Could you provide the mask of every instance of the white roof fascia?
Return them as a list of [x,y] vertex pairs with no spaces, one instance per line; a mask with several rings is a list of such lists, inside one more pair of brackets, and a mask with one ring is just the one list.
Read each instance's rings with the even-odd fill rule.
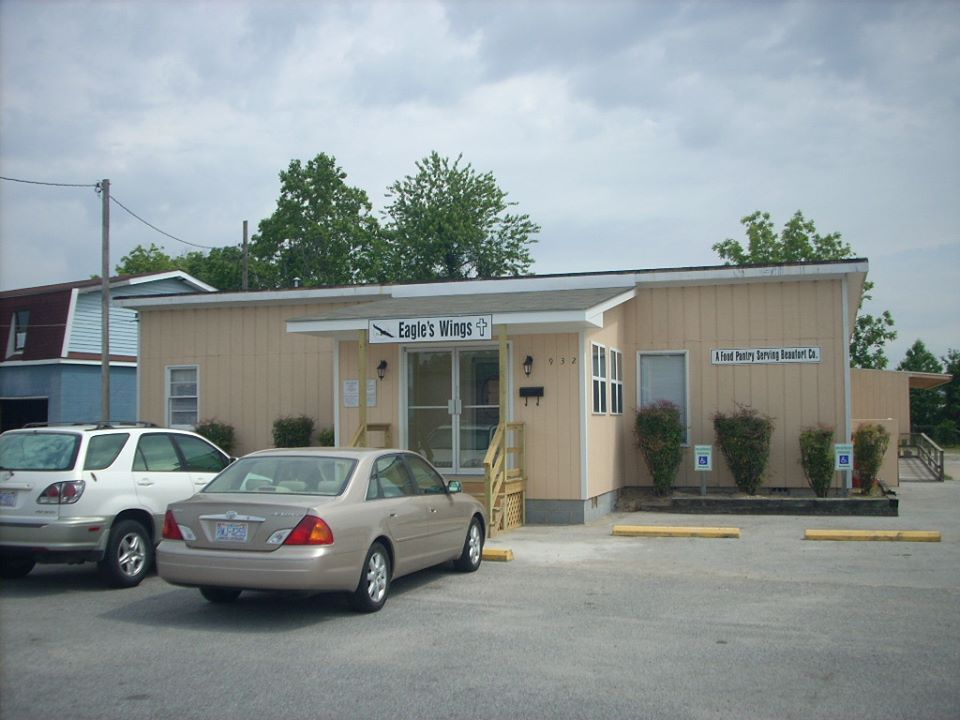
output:
[[447,295],[459,295],[623,287],[627,291],[635,286],[716,284],[749,281],[791,280],[839,278],[854,273],[867,273],[868,263],[864,261],[856,263],[749,267],[728,266],[690,270],[630,271],[581,275],[565,275],[400,284],[308,289],[299,288],[270,291],[215,293],[210,295],[164,296],[119,299],[114,302],[123,307],[139,308],[229,304],[299,302],[323,299],[334,301],[381,297],[406,298]]
[[745,280],[767,281],[772,280],[799,280],[815,278],[836,278],[855,273],[868,273],[868,261],[853,263],[836,263],[812,265],[745,267],[733,266],[700,270],[662,271],[655,271],[636,273],[633,280],[639,285],[668,284],[679,284],[688,285],[723,282],[741,282]]
[[572,276],[551,276],[512,278],[398,285],[388,288],[392,296],[396,298],[450,295],[487,294],[510,292],[523,292],[604,288],[631,287],[634,283],[634,271],[627,271],[622,273]]
[[[102,366],[101,360],[87,360],[63,358],[52,358],[50,359],[0,362],[0,367],[12,368],[28,366],[57,365],[85,365]],[[137,367],[137,363],[128,361],[110,361],[109,365],[112,367]]]
[[291,320],[286,322],[286,332],[291,333],[315,333],[319,332],[330,333],[338,333],[364,330],[368,329],[368,320],[364,318],[351,318],[338,320]]
[[603,327],[603,316],[605,312],[626,302],[632,299],[636,296],[636,288],[634,287],[614,297],[587,310],[587,321],[598,327]]
[[313,300],[333,300],[374,299],[378,297],[389,297],[391,293],[381,286],[357,286],[343,288],[293,289],[270,291],[215,293],[208,295],[168,295],[148,297],[121,298],[113,301],[119,306],[137,309],[141,308],[204,305],[231,305],[253,303],[268,304],[272,303],[305,302]]
[[[216,288],[201,281],[184,271],[174,270],[118,280],[110,282],[110,289],[125,287],[170,279],[179,279],[200,291],[211,293],[217,292]],[[103,291],[100,284],[75,289],[82,293],[98,293]]]

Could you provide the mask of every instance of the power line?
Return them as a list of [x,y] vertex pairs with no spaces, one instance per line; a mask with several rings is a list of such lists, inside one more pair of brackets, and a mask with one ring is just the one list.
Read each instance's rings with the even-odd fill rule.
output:
[[[215,246],[208,246],[190,242],[175,236],[159,228],[138,215],[127,207],[111,194],[109,199],[137,220],[159,233],[173,240],[193,247],[210,250],[217,249]],[[74,183],[51,182],[39,181],[0,176],[0,180],[15,182],[34,185],[61,187],[71,187],[94,188],[99,193],[101,189],[101,183],[80,184]]]
[[72,187],[95,188],[99,187],[99,183],[91,183],[83,184],[73,183],[51,182],[38,181],[2,176],[0,176],[0,180],[36,185],[60,187]]
[[198,244],[183,240],[155,226],[138,215],[121,203],[115,196],[111,195],[109,199],[137,220],[159,233],[176,241],[190,246],[205,249],[216,249],[216,247]]

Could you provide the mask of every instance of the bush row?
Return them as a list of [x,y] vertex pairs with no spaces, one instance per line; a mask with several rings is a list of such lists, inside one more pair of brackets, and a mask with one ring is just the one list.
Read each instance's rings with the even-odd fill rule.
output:
[[[274,421],[272,434],[275,447],[303,447],[310,446],[314,437],[318,446],[332,447],[335,442],[334,430],[330,428],[319,429],[314,435],[315,421],[306,415],[296,417],[281,417]],[[227,453],[232,454],[237,442],[233,425],[214,419],[202,420],[196,427],[194,431],[217,445]]]
[[[756,494],[763,482],[769,459],[770,443],[774,427],[773,419],[749,407],[739,406],[734,413],[716,413],[713,418],[716,441],[739,490],[749,494]],[[655,494],[665,495],[671,491],[682,460],[685,432],[679,408],[670,402],[661,401],[642,408],[637,412],[635,428],[637,443],[652,478]],[[834,477],[834,428],[821,426],[805,428],[799,438],[802,468],[808,483],[818,497],[826,497]],[[863,491],[868,493],[877,482],[877,476],[890,440],[889,434],[883,426],[866,424],[860,427],[854,434],[853,440],[856,465]]]

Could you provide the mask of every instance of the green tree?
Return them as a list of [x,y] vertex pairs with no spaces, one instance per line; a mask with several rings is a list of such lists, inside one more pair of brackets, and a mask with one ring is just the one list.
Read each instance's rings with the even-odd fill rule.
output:
[[506,200],[507,194],[499,187],[492,173],[478,173],[469,163],[461,165],[462,155],[453,162],[433,151],[429,156],[416,163],[417,173],[395,182],[388,188],[387,197],[391,200],[384,213],[387,248],[386,264],[380,269],[384,279],[407,281],[515,276],[527,273],[532,263],[530,247],[536,240],[531,237],[541,230],[526,214],[511,214],[508,209],[517,204]]
[[[153,273],[180,270],[222,291],[238,291],[242,289],[242,250],[238,245],[212,249],[207,253],[197,250],[188,252],[176,257],[171,257],[160,247],[152,244],[148,247],[139,245],[121,259],[115,270],[117,274],[130,274]],[[249,274],[251,288],[259,287],[257,279],[261,271],[259,263],[252,261]]]
[[940,423],[935,431],[937,441],[949,445],[955,445],[960,444],[960,350],[949,348],[947,354],[941,358],[944,368],[943,372],[953,375],[951,381],[943,387],[943,409]]
[[[822,235],[817,232],[814,222],[805,218],[799,209],[778,234],[769,213],[757,211],[741,219],[746,231],[747,245],[730,238],[711,246],[726,263],[731,265],[766,264],[813,261],[837,261],[855,257],[853,250],[842,238],[839,232]],[[888,363],[884,350],[886,343],[896,338],[893,319],[889,311],[884,311],[878,316],[862,313],[858,315],[850,345],[850,362],[853,367],[884,369]],[[869,299],[873,283],[866,281],[860,303]]]
[[[209,252],[193,251],[188,252],[178,258],[178,268],[221,291],[240,291],[242,287],[243,252],[241,246],[226,246],[219,248],[213,248]],[[248,286],[252,289],[259,288],[260,263],[254,260],[250,262],[248,276]]]
[[366,192],[345,184],[346,174],[337,164],[334,157],[321,153],[304,164],[299,160],[292,160],[287,170],[280,173],[281,190],[274,213],[259,223],[259,232],[252,237],[251,254],[257,261],[260,285],[266,287],[291,287],[298,283],[307,287],[361,282],[375,278],[379,227]]
[[148,248],[138,244],[130,253],[122,257],[115,270],[118,275],[164,272],[180,269],[176,260],[165,253],[163,249],[152,243]]
[[[911,432],[920,432],[932,435],[935,427],[941,419],[943,408],[943,391],[939,388],[931,389],[910,389]],[[929,373],[941,373],[943,369],[940,362],[933,353],[928,350],[923,342],[918,339],[906,352],[904,359],[896,369],[901,370]]]

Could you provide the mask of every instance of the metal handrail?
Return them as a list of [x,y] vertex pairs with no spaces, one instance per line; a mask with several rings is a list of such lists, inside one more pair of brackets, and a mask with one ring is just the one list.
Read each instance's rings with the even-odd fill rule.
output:
[[923,433],[910,433],[900,435],[900,457],[904,457],[901,450],[906,447],[916,450],[916,456],[927,469],[934,475],[935,479],[942,482],[945,478],[944,455],[944,450],[937,445],[933,440]]

